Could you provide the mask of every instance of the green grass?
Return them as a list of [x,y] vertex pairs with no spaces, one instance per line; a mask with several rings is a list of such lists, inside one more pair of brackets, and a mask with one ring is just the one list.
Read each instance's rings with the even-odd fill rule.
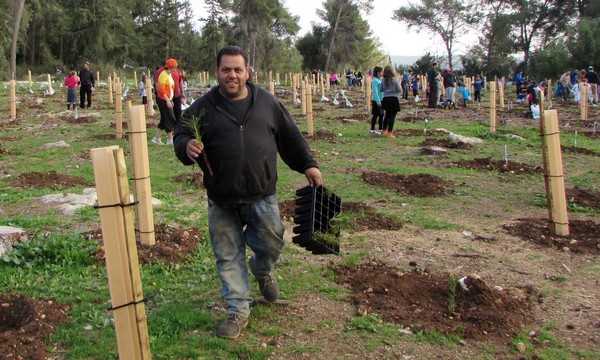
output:
[[[71,305],[70,321],[59,326],[46,341],[53,357],[69,359],[113,359],[118,357],[112,313],[106,310],[111,305],[105,265],[94,260],[95,245],[78,235],[82,232],[100,226],[98,210],[90,206],[78,210],[74,217],[65,217],[56,210],[54,204],[38,205],[39,196],[63,192],[82,193],[83,185],[56,191],[45,188],[19,189],[10,181],[23,173],[53,171],[83,178],[93,187],[94,173],[91,162],[80,157],[91,149],[117,144],[125,150],[128,169],[131,173],[129,141],[99,140],[93,136],[115,133],[108,124],[115,119],[106,99],[106,89],[98,89],[96,95],[102,117],[98,122],[87,124],[69,124],[43,115],[62,111],[62,96],[44,99],[45,107],[41,109],[19,109],[19,126],[2,129],[0,147],[13,150],[10,154],[0,154],[0,163],[4,176],[0,177],[0,225],[20,227],[31,233],[31,242],[22,244],[12,253],[0,261],[0,293],[18,293],[34,297],[53,297],[58,303]],[[503,159],[506,145],[510,160],[541,166],[539,130],[536,126],[507,125],[493,134],[483,119],[476,121],[428,117],[428,129],[445,128],[457,134],[482,138],[484,143],[475,145],[475,151],[452,150],[442,157],[422,156],[417,151],[425,138],[446,137],[429,133],[400,137],[394,141],[367,134],[369,122],[342,123],[329,117],[349,117],[363,112],[316,103],[315,129],[324,128],[339,135],[332,141],[308,139],[323,172],[326,186],[345,202],[364,202],[374,206],[377,214],[424,230],[461,231],[467,228],[466,218],[480,226],[495,229],[515,212],[542,213],[546,203],[542,175],[513,175],[464,169],[450,165],[460,160],[489,157],[495,160]],[[342,325],[327,316],[310,325],[302,326],[286,314],[295,310],[273,307],[254,307],[248,328],[240,339],[229,341],[216,338],[213,331],[223,317],[220,287],[210,244],[201,244],[186,264],[146,264],[140,269],[148,316],[148,325],[152,354],[154,359],[269,359],[275,352],[292,357],[318,357],[331,350],[316,342],[289,342],[280,350],[273,344],[295,332],[318,339],[320,334],[337,327],[344,328],[337,341],[375,353],[385,348],[412,346],[417,358],[422,347],[456,354],[461,335],[424,331],[408,336],[399,336],[400,325],[385,323],[378,315],[350,316]],[[372,258],[369,234],[357,232],[350,216],[343,212],[337,220],[342,229],[342,255],[333,261],[327,259],[318,265],[305,260],[310,254],[296,246],[286,246],[276,268],[283,299],[290,301],[307,296],[318,296],[326,301],[350,307],[349,290],[335,282],[334,275],[328,266],[330,262],[356,267]],[[205,192],[172,179],[193,170],[180,164],[169,147],[149,143],[152,196],[164,203],[154,208],[154,221],[183,227],[198,226],[208,238]],[[365,171],[381,171],[405,175],[427,173],[455,182],[454,193],[441,197],[414,197],[380,186],[369,185],[360,180]],[[564,154],[566,186],[581,186],[591,191],[600,190],[598,157]],[[547,327],[539,334],[550,344],[544,348],[534,347],[524,334],[513,341],[526,343],[528,353],[546,359],[598,359],[598,352],[570,348],[556,339],[553,328]],[[305,176],[292,171],[280,160],[278,167],[278,197],[280,201],[294,198],[297,189],[306,185]],[[573,276],[554,275],[542,283],[542,296],[562,297]],[[600,152],[598,140],[578,136],[578,146]],[[409,238],[396,249],[409,256],[421,247]],[[397,121],[396,130],[423,130],[423,121],[408,123]],[[65,139],[72,147],[43,150],[40,145]],[[597,216],[597,211],[571,206],[569,211],[575,215]],[[481,358],[494,358],[502,350],[483,345]],[[561,137],[565,146],[573,144],[574,132],[563,130]],[[303,131],[306,124],[298,109],[288,107]],[[457,250],[487,254],[486,250],[475,244]],[[547,255],[531,255],[531,261],[544,260]],[[589,272],[600,273],[598,266],[589,264]],[[508,133],[523,136],[524,140],[507,137]],[[11,136],[21,137],[19,141],[2,141]],[[6,110],[8,101],[0,102],[0,110]],[[154,135],[155,128],[148,128],[148,139]],[[410,104],[401,114],[415,111]],[[310,308],[299,310],[310,317]],[[331,354],[331,358],[345,358],[340,354]]]

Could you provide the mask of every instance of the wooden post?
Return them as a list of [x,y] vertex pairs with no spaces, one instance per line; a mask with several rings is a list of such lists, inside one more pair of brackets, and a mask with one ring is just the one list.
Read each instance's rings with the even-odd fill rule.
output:
[[581,120],[585,120],[584,121],[588,120],[588,91],[587,82],[580,81],[579,85],[580,91],[580,104]]
[[307,93],[307,87],[306,80],[302,79],[304,80],[301,80],[301,113],[302,115],[306,115],[307,113],[307,104],[306,106],[307,99],[306,91]]
[[96,148],[91,150],[95,178],[106,259],[108,279],[111,296],[112,309],[114,313],[115,327],[119,355],[119,359],[147,359],[151,358],[139,268],[135,238],[131,214],[132,209],[130,205],[125,164],[122,151],[116,146],[102,148]]
[[111,106],[114,102],[113,101],[113,93],[112,78],[109,76],[107,80],[108,82],[108,90],[109,104],[111,104]]
[[9,100],[10,110],[10,119],[16,119],[16,83],[14,79],[10,81],[10,96]]
[[134,86],[132,87],[136,88],[140,87],[138,85],[137,74],[137,73],[134,69]]
[[307,131],[309,136],[312,136],[314,134],[313,113],[312,94],[312,90],[313,86],[309,84],[307,84],[306,89],[306,97],[307,127]]
[[99,87],[100,81],[100,76],[99,71],[96,71],[96,82],[98,85]]
[[144,105],[138,105],[130,107],[130,141],[134,184],[135,198],[138,203],[136,206],[136,228],[139,232],[140,244],[150,246],[155,245],[155,238],[152,201],[148,150],[147,149],[147,137],[146,120],[144,112]]
[[123,134],[123,130],[122,119],[123,121],[122,112],[122,91],[121,84],[118,80],[115,83],[115,119],[116,139],[121,141]]
[[276,80],[276,84],[279,85],[280,83],[280,75],[277,71],[276,73],[276,77],[275,75]]
[[505,82],[505,78],[504,77],[500,79],[498,85],[498,91],[500,108],[504,109],[504,93],[505,85],[504,87]]
[[485,75],[483,79],[484,81],[484,85],[483,90],[486,91],[487,91],[488,87],[489,83],[488,85],[487,77]]
[[565,191],[562,158],[560,140],[560,132],[557,111],[553,109],[544,112],[544,118],[549,158],[549,171],[552,193],[553,215],[554,232],[558,235],[565,236],[569,235],[569,231],[566,196]]
[[490,132],[496,132],[496,82],[490,82],[490,110],[489,114],[490,118]]
[[365,102],[366,114],[369,114],[370,110],[372,92],[372,88],[371,84],[372,80],[369,76],[366,76],[365,79],[366,90],[365,93]]
[[295,106],[297,97],[296,94],[296,87],[297,89],[296,82],[297,80],[295,75],[291,75],[291,83],[292,101],[292,106]]
[[52,83],[51,76],[52,75],[48,74],[47,73],[48,91],[49,94],[53,94],[54,92],[53,88],[52,87]]
[[146,91],[148,103],[147,111],[147,115],[149,116],[153,116],[154,114],[154,108],[153,91],[151,81],[149,75],[146,79]]
[[542,155],[542,166],[543,170],[547,204],[548,216],[548,220],[551,224],[553,222],[552,203],[550,183],[548,168],[548,156],[546,136],[545,137],[546,131],[544,120],[545,116],[544,115],[544,95],[541,89],[538,93],[539,99],[540,119],[540,132]]
[[269,83],[272,83],[273,81],[273,75],[272,70],[269,70],[269,78],[268,76]]
[[268,89],[271,94],[275,95],[275,86],[274,82],[269,82],[268,87]]
[[28,79],[29,87],[32,87],[32,80],[31,71],[32,70],[28,69]]
[[329,93],[330,91],[331,76],[328,72],[328,74],[326,74],[326,92]]

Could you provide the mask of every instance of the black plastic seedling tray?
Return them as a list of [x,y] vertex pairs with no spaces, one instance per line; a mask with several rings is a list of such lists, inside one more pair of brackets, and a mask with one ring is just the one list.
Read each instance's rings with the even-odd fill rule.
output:
[[339,255],[340,251],[339,240],[340,233],[339,229],[332,225],[332,221],[341,211],[342,203],[340,198],[322,186],[318,187],[306,186],[296,191],[297,198],[295,200],[295,212],[294,223],[298,225],[293,228],[293,233],[296,234],[292,239],[294,243],[310,251],[314,254],[334,254]]

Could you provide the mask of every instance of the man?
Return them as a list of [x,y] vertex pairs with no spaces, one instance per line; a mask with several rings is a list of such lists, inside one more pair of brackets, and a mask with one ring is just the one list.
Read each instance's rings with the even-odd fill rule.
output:
[[437,62],[433,62],[429,70],[427,71],[428,85],[430,92],[428,100],[428,108],[436,108],[438,100],[439,94],[438,84],[438,80],[440,76],[439,72],[437,70],[438,64]]
[[[160,113],[160,120],[157,129],[156,135],[153,137],[152,142],[159,145],[165,145],[162,143],[161,136],[164,130],[167,134],[167,140],[166,145],[173,145],[173,130],[177,122],[175,115],[175,104],[174,97],[176,84],[171,74],[177,69],[178,64],[176,60],[170,57],[166,62],[164,67],[160,68],[154,75],[155,83],[156,98]],[[181,110],[181,103],[179,106]]]
[[[215,73],[219,85],[193,103],[184,113],[175,133],[175,152],[180,161],[187,166],[197,161],[204,172],[204,185],[207,190],[209,230],[219,276],[222,282],[222,295],[226,303],[228,316],[217,328],[217,336],[229,339],[236,338],[247,324],[251,303],[248,267],[246,263],[246,246],[250,247],[254,254],[249,261],[249,269],[257,280],[261,294],[267,302],[274,302],[279,295],[279,288],[272,270],[282,251],[284,227],[281,221],[276,195],[277,152],[290,168],[304,174],[311,186],[321,186],[323,182],[321,173],[307,143],[289,113],[277,99],[267,91],[247,81],[249,74],[248,57],[244,50],[236,46],[226,46],[218,52]],[[189,121],[201,121],[201,139],[195,139]],[[213,170],[208,170],[207,162]]]
[[598,101],[598,86],[600,83],[600,78],[596,72],[594,70],[593,66],[589,66],[588,71],[585,76],[585,77],[590,85],[592,92],[594,101],[593,99],[592,105],[595,107]]
[[522,70],[518,70],[515,76],[515,82],[517,96],[519,93],[524,80],[523,72]]
[[449,67],[444,70],[442,77],[443,81],[443,85],[445,92],[446,100],[448,100],[450,106],[454,105],[455,92],[456,84],[456,77]]
[[90,70],[90,65],[88,61],[83,64],[83,68],[78,74],[80,81],[80,108],[85,110],[85,100],[87,95],[87,108],[91,108],[92,104],[92,93],[94,89],[95,85],[95,79],[93,74]]

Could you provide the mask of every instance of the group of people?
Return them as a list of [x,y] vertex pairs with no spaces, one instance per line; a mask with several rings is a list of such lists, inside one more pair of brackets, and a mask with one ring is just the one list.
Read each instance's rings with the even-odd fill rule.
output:
[[[461,96],[463,108],[468,108],[468,103],[471,99],[471,92],[469,88],[464,82],[459,80],[449,67],[445,68],[443,72],[439,71],[439,62],[433,62],[431,67],[427,70],[427,79],[428,83],[426,93],[429,108],[436,108],[439,106],[446,108],[456,108],[455,99],[457,91]],[[483,78],[478,74],[472,83],[474,90],[474,100],[480,102],[481,100],[481,92],[483,88]]]
[[555,91],[553,97],[565,100],[572,98],[574,102],[579,103],[580,101],[580,88],[583,86],[587,87],[588,99],[592,106],[597,106],[600,81],[600,77],[592,65],[587,68],[589,69],[575,69],[572,71],[565,71],[560,77]]
[[69,73],[65,78],[64,83],[67,89],[67,98],[66,102],[68,111],[72,106],[74,111],[76,110],[78,101],[77,98],[77,89],[79,86],[79,104],[81,109],[85,109],[86,100],[87,98],[87,108],[92,108],[92,96],[95,86],[95,79],[94,75],[90,69],[90,65],[89,62],[85,62],[78,74],[72,66]]

